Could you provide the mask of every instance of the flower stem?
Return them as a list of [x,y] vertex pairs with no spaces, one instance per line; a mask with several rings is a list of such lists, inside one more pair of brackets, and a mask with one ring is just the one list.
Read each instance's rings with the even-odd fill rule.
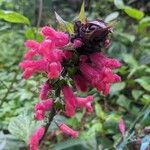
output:
[[55,115],[56,115],[56,112],[54,107],[53,105],[51,112],[49,113],[49,117],[48,122],[45,126],[45,131],[39,143],[39,145],[42,145],[42,141],[44,141],[46,135],[49,127],[51,124]]

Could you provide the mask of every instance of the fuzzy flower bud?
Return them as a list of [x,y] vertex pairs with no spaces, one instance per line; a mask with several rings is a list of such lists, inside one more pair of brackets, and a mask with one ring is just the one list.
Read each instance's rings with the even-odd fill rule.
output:
[[37,129],[30,139],[29,144],[30,150],[39,150],[39,144],[40,140],[42,137],[44,133],[45,129],[44,127],[41,127]]
[[59,125],[59,129],[64,133],[72,137],[73,138],[77,138],[79,133],[76,131],[75,131],[66,125],[66,124],[63,123]]
[[43,100],[47,99],[47,98],[49,91],[53,90],[52,89],[52,87],[48,82],[47,80],[42,86],[40,91],[40,95],[39,96],[41,100]]
[[76,108],[76,97],[75,97],[73,92],[71,88],[68,86],[63,86],[62,90],[64,95],[65,105],[65,114],[70,117],[73,116],[74,116]]

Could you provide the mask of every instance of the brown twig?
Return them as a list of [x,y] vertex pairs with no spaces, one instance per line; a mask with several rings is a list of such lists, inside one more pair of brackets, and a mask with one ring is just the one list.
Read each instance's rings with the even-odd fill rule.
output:
[[39,0],[39,12],[38,16],[37,27],[40,27],[42,16],[43,4],[43,0]]

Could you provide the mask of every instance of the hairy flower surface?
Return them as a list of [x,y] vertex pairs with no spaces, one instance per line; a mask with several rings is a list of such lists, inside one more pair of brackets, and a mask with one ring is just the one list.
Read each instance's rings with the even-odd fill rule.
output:
[[67,126],[67,125],[63,123],[59,125],[59,129],[64,133],[72,137],[73,138],[77,138],[79,133],[76,131]]
[[120,119],[119,124],[119,129],[122,135],[126,134],[125,133],[125,124],[123,119]]
[[[47,76],[46,82],[44,82],[40,90],[39,98],[42,100],[35,105],[35,120],[43,120],[47,123],[43,127],[39,128],[32,136],[29,142],[30,146],[30,150],[38,150],[38,146],[40,141],[48,130],[49,126],[57,113],[60,113],[68,117],[73,117],[78,110],[85,109],[87,113],[91,113],[94,111],[92,102],[94,101],[94,96],[90,95],[86,97],[80,97],[75,95],[77,95],[76,91],[79,90],[82,92],[88,92],[90,88],[95,88],[99,91],[105,96],[109,95],[110,87],[113,83],[121,81],[121,79],[118,75],[113,72],[113,70],[121,66],[120,62],[116,59],[107,57],[102,51],[102,48],[107,48],[110,44],[109,36],[108,35],[112,30],[103,20],[99,20],[82,23],[81,21],[76,21],[74,26],[75,32],[71,35],[64,32],[57,31],[51,27],[46,26],[41,29],[41,33],[43,36],[43,41],[39,42],[32,40],[26,40],[25,45],[28,50],[25,55],[23,60],[20,64],[20,66],[24,72],[23,73],[23,77],[26,79],[30,78],[33,74],[40,73]],[[78,137],[79,133],[75,131],[63,123],[58,124],[56,123],[61,131],[66,134],[73,138]],[[119,124],[119,128],[122,134],[126,131],[122,120]]]
[[29,142],[30,150],[39,150],[39,142],[42,137],[44,133],[45,129],[44,127],[40,127],[40,129],[39,127],[31,137]]

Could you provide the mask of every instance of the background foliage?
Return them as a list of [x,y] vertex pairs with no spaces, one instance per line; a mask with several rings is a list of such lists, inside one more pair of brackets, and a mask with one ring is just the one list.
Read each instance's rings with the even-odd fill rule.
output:
[[[95,111],[90,117],[84,112],[77,113],[75,117],[68,120],[60,115],[56,116],[59,120],[66,122],[71,126],[81,131],[80,137],[74,140],[62,135],[56,128],[55,124],[52,124],[50,128],[51,134],[47,135],[47,139],[41,150],[47,149],[62,150],[76,149],[85,150],[91,149],[95,150],[112,149],[124,150],[129,149],[137,149],[146,150],[150,144],[150,78],[150,6],[150,0],[144,0],[85,0],[86,12],[89,19],[101,18],[113,26],[114,30],[112,37],[111,45],[109,49],[104,51],[110,56],[119,58],[123,64],[121,68],[115,71],[122,76],[122,82],[113,85],[109,96],[104,97],[93,89],[89,92],[95,95]],[[57,28],[58,24],[54,15],[54,11],[61,15],[67,21],[73,20],[79,12],[82,1],[80,0],[36,0],[31,1],[21,0],[0,0],[0,121],[0,150],[8,150],[27,149],[27,142],[30,136],[39,125],[39,124],[33,121],[33,106],[38,100],[38,94],[40,83],[45,80],[39,76],[40,75],[25,81],[22,77],[21,71],[17,64],[22,60],[22,57],[25,50],[23,43],[27,39],[35,39],[39,41],[43,39],[39,34],[39,28],[44,25],[52,25]],[[118,129],[118,123],[121,117],[124,119],[126,126],[126,133],[123,138]]]

